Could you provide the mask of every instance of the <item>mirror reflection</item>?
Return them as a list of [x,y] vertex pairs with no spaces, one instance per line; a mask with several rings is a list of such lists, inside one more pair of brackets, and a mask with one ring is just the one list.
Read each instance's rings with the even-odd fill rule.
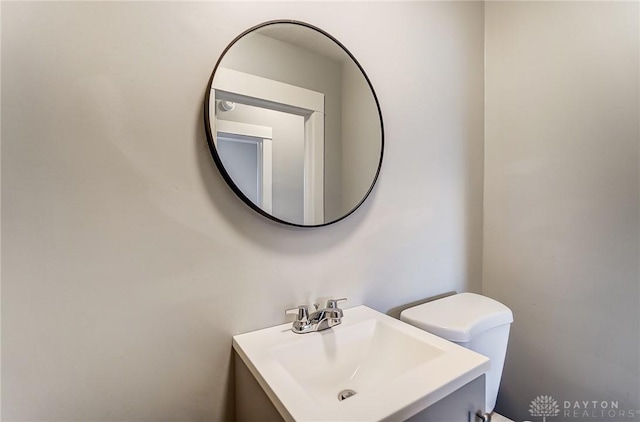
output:
[[245,32],[230,45],[216,65],[205,102],[205,120],[210,149],[221,172],[236,194],[258,212],[277,221],[298,226],[319,226],[338,221],[352,212],[366,199],[378,175],[383,153],[383,138],[381,114],[374,92],[364,73],[349,53],[329,35],[310,25],[299,22],[283,21],[265,23]]

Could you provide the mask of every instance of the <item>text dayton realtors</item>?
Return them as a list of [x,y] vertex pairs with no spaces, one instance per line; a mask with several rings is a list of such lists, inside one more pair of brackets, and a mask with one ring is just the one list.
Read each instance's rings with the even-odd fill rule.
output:
[[619,401],[563,401],[563,416],[566,417],[585,418],[589,417],[598,418],[632,418],[640,416],[640,410],[635,410],[619,409]]

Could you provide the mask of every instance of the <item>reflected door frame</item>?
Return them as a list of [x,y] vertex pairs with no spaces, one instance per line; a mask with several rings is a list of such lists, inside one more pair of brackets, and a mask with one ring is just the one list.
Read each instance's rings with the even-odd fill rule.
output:
[[[304,225],[315,225],[324,223],[324,123],[325,107],[324,94],[318,92],[226,68],[221,67],[216,70],[216,74],[212,84],[213,96],[214,100],[223,100],[304,116],[304,184],[303,188],[304,204]],[[219,123],[216,118],[217,108],[212,106],[214,115],[211,119],[212,125],[212,133],[216,134],[219,129],[215,126]],[[214,143],[218,141],[214,138]]]
[[256,146],[258,168],[256,169],[258,205],[266,212],[272,213],[272,128],[263,126],[222,120],[218,120],[216,127],[216,142],[223,139],[226,141],[248,143]]

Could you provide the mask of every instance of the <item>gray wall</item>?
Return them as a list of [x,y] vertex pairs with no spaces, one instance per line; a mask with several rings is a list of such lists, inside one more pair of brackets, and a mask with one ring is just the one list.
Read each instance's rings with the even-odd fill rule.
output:
[[639,21],[639,2],[487,2],[486,7],[486,92],[484,254],[483,292],[511,307],[515,316],[497,410],[516,420],[541,420],[528,414],[529,405],[538,395],[552,395],[563,409],[552,421],[640,420],[640,413],[633,417],[564,415],[564,401],[619,401],[619,410],[640,409],[640,381],[639,200]]
[[[365,304],[384,312],[396,306],[451,290],[479,290],[481,255],[483,91],[483,3],[273,3],[269,2],[127,3],[2,3],[2,417],[8,421],[225,420],[232,391],[231,335],[285,322],[283,309],[328,296],[349,297],[348,306]],[[284,17],[306,21],[323,28],[343,42],[366,69],[380,98],[387,131],[386,159],[378,186],[364,206],[346,220],[323,229],[301,230],[278,225],[259,216],[237,199],[220,177],[209,154],[203,130],[202,105],[209,75],[221,51],[236,35],[259,22]]]

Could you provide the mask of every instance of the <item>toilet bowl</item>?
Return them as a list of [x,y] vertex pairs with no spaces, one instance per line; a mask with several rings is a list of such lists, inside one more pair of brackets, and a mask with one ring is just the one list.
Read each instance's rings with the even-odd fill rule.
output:
[[503,304],[485,296],[472,293],[460,293],[406,309],[400,314],[400,320],[489,357],[492,366],[486,374],[485,412],[490,413],[494,410],[503,369],[509,334],[510,326],[513,321],[513,316],[511,310]]

